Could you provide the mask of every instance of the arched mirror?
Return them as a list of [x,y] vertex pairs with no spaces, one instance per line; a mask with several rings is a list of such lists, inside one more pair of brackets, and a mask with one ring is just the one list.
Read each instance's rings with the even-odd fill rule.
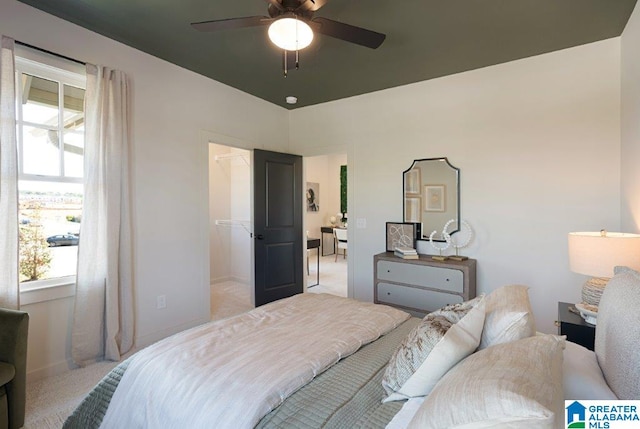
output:
[[445,241],[441,231],[449,220],[454,219],[447,229],[447,233],[451,234],[459,230],[460,215],[459,186],[459,169],[450,164],[447,158],[429,158],[425,159],[414,160],[410,168],[403,172],[404,222],[417,222],[421,224],[421,236],[417,239],[428,240],[432,231],[436,231],[433,237],[433,241]]

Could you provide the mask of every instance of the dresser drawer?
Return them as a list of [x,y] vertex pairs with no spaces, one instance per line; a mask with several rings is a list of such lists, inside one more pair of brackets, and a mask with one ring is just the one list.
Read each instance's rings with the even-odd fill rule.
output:
[[377,263],[377,273],[378,279],[399,283],[403,283],[459,293],[463,293],[464,283],[464,276],[461,270],[438,267],[408,263],[379,260]]
[[425,313],[434,311],[448,304],[463,303],[463,299],[461,296],[447,293],[411,287],[380,282],[376,285],[377,289],[377,302],[390,304],[424,311]]

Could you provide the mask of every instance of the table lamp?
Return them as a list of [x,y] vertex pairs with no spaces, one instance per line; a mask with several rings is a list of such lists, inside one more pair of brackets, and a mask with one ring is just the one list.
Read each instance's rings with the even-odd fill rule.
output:
[[[626,266],[640,271],[640,235],[636,234],[601,231],[599,232],[573,232],[568,234],[569,263],[572,272],[592,276],[582,287],[582,303],[597,307],[604,289],[609,280],[614,275],[614,266]],[[585,320],[589,321],[585,316],[581,310],[581,314]],[[595,315],[592,323],[595,322]]]

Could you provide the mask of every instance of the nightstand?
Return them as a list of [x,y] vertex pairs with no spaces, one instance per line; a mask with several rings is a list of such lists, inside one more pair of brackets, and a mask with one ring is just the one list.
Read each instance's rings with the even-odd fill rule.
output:
[[558,327],[558,335],[567,335],[567,340],[583,346],[591,350],[594,350],[595,333],[596,326],[586,322],[580,315],[569,311],[569,307],[573,307],[574,304],[559,302],[558,305],[558,320],[555,322]]

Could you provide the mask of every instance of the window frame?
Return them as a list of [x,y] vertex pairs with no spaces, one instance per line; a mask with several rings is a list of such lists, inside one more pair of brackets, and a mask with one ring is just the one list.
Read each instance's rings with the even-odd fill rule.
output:
[[[57,127],[51,129],[60,132],[61,149],[59,153],[60,159],[60,170],[58,175],[25,174],[23,158],[23,127],[35,127],[43,129],[48,129],[42,124],[36,124],[22,120],[22,108],[16,108],[16,134],[18,157],[18,181],[84,184],[84,177],[64,177],[64,93],[63,89],[65,85],[82,89],[86,91],[86,70],[84,65],[74,63],[70,61],[26,47],[16,45],[15,53],[16,104],[22,97],[21,75],[26,74],[48,80],[52,80],[58,82],[58,107],[60,111]],[[19,283],[21,304],[28,304],[74,296],[75,290],[76,275],[72,275]]]

